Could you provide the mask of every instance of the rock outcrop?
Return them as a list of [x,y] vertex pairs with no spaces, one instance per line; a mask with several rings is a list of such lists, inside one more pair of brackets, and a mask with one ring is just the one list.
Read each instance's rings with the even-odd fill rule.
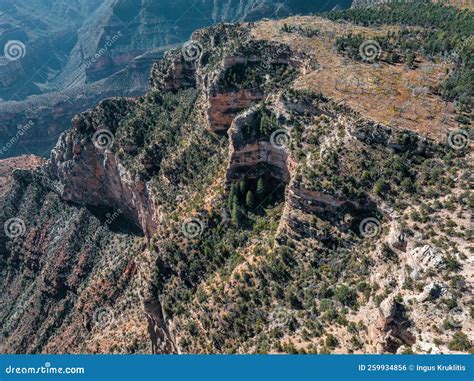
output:
[[[73,120],[73,129],[62,135],[52,153],[47,170],[62,186],[62,197],[66,200],[80,204],[114,209],[121,208],[132,221],[139,226],[149,240],[152,237],[162,217],[160,212],[161,208],[156,202],[147,180],[135,177],[130,172],[122,163],[112,148],[116,131],[120,119],[132,113],[139,106],[135,100],[109,100],[101,102],[96,109],[84,113]],[[244,65],[246,61],[245,55],[254,52],[254,58],[247,63],[252,67],[258,67],[259,73],[270,77],[272,65],[281,65],[283,69],[292,67],[290,77],[301,65],[291,64],[291,50],[286,46],[243,42],[243,47],[228,56],[227,50],[232,42],[231,37],[242,39],[248,38],[247,34],[240,26],[222,25],[208,31],[197,33],[193,43],[200,47],[207,46],[221,61],[212,70],[207,66],[204,58],[200,55],[191,62],[183,49],[172,51],[153,67],[151,84],[154,91],[176,91],[196,87],[201,90],[207,103],[207,124],[209,131],[216,132],[226,132],[238,113],[250,106],[251,102],[262,100],[263,92],[257,91],[255,96],[242,100],[234,87],[242,85],[241,81],[248,80],[245,76],[229,84],[226,75],[237,65]],[[251,138],[246,145],[242,136],[231,137],[231,155],[228,176],[229,180],[236,180],[246,169],[260,163],[266,164],[265,172],[272,168],[271,173],[275,178],[285,182],[290,180],[290,168],[294,169],[295,165],[282,149],[276,147],[267,140],[256,143]],[[94,139],[95,133],[98,139],[104,138],[112,146],[103,148]],[[123,147],[133,153],[134,148]],[[274,61],[268,61],[267,57],[273,57]],[[236,172],[240,166],[240,175]],[[256,50],[262,55],[255,55]],[[281,77],[286,78],[284,72]]]
[[388,238],[388,242],[393,248],[404,252],[405,251],[407,247],[407,243],[405,234],[399,225],[396,221],[393,221],[391,225],[389,234]]
[[[134,100],[122,100],[118,101],[108,100],[102,103],[99,109],[87,112],[74,119],[73,123],[74,129],[62,135],[52,153],[46,170],[61,184],[62,191],[61,196],[66,200],[82,205],[104,207],[113,210],[122,209],[127,217],[137,225],[149,239],[152,236],[160,218],[157,214],[157,206],[154,202],[146,181],[132,176],[120,162],[118,158],[106,147],[100,147],[99,139],[106,139],[105,144],[113,144],[113,130],[108,130],[108,125],[103,124],[103,108],[114,107],[121,112],[114,117],[118,119],[133,108]],[[85,139],[81,132],[100,133],[95,141]],[[100,136],[101,130],[104,135]]]
[[406,316],[405,307],[400,303],[392,299],[388,299],[383,302],[380,308],[380,317],[378,329],[380,329],[383,333],[382,341],[380,343],[381,352],[385,352],[396,353],[399,347],[403,345],[406,345],[410,347],[414,344],[416,340],[414,334],[409,330],[412,324]]
[[440,251],[434,247],[428,245],[424,245],[426,246],[414,248],[410,253],[415,263],[419,264],[419,266],[428,269],[433,269],[440,270],[444,265],[444,260],[442,255]]

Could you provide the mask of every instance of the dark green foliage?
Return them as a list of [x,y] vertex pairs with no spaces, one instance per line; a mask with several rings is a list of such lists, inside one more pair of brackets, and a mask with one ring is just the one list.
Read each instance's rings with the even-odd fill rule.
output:
[[465,107],[469,110],[474,106],[473,102],[474,90],[474,65],[469,68],[465,69],[460,69],[454,72],[445,82],[443,86],[443,97],[450,100],[457,100]]
[[243,218],[243,214],[241,208],[238,203],[237,199],[234,198],[231,215],[232,221],[234,225],[239,226],[242,224]]
[[335,296],[337,300],[341,302],[343,305],[351,307],[355,307],[357,303],[357,295],[356,291],[346,285],[342,285],[338,287],[337,287],[335,292]]
[[[461,10],[457,8],[434,3],[428,0],[419,0],[417,1],[394,1],[382,7],[372,7],[333,12],[329,13],[328,17],[333,20],[345,20],[367,26],[390,24],[423,27],[427,30],[417,31],[404,30],[397,37],[396,43],[388,44],[383,43],[390,38],[376,38],[384,51],[390,53],[404,53],[406,62],[409,67],[413,67],[415,51],[428,57],[441,56],[450,57],[455,64],[456,69],[443,85],[442,95],[446,100],[458,100],[463,107],[472,108],[472,98],[474,94],[474,53],[472,35],[474,28],[474,13],[469,10]],[[339,52],[344,52],[353,58],[359,59],[358,47],[362,41],[359,36],[349,36],[338,40],[336,46]]]
[[288,33],[294,33],[309,38],[317,36],[321,33],[320,32],[319,30],[312,27],[306,27],[298,25],[289,25],[285,23],[281,29],[283,32]]
[[235,212],[241,216],[240,224],[244,223],[244,217],[250,213],[255,214],[262,215],[266,207],[271,206],[283,199],[285,187],[281,182],[273,178],[268,174],[260,176],[258,180],[245,177],[236,183],[232,183],[227,200],[227,206],[232,216]]
[[257,186],[256,191],[258,201],[259,200],[263,200],[266,194],[266,188],[265,183],[262,177],[260,177],[257,182]]
[[252,211],[254,210],[255,206],[255,201],[253,193],[249,190],[247,193],[246,198],[246,206],[247,210]]
[[453,336],[452,341],[448,344],[448,348],[451,350],[455,351],[466,352],[470,351],[472,347],[471,343],[468,337],[465,333],[460,332],[456,332]]
[[448,7],[434,3],[429,0],[405,1],[393,1],[383,7],[371,7],[332,12],[327,15],[331,20],[348,20],[364,26],[373,26],[385,24],[399,24],[410,26],[421,26],[429,29],[434,28],[440,29],[452,34],[458,34],[462,37],[469,37],[474,29],[474,21],[472,18],[472,11],[463,10],[453,7]]

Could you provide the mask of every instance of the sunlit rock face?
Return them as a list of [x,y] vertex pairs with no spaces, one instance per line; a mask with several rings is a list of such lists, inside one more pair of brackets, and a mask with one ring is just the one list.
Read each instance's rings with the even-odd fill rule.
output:
[[[348,7],[351,2],[330,1],[324,9],[319,2],[288,0],[278,4],[268,0],[236,1],[232,0],[202,1],[190,8],[186,0],[170,2],[165,0],[154,1],[151,5],[147,2],[80,0],[69,1],[59,0],[44,1],[30,0],[24,4],[8,0],[0,3],[0,21],[2,28],[0,35],[0,47],[2,51],[7,42],[18,41],[22,44],[12,47],[13,60],[1,59],[0,64],[0,122],[4,128],[0,130],[0,141],[7,140],[14,136],[18,125],[24,125],[31,120],[34,124],[15,147],[5,153],[0,153],[0,159],[28,153],[47,157],[60,134],[70,127],[70,121],[74,115],[95,105],[99,100],[114,96],[135,96],[144,94],[149,87],[148,78],[153,63],[160,58],[165,51],[188,40],[195,30],[206,27],[213,23],[244,20],[253,21],[266,17],[283,17],[293,14],[306,14],[321,10],[330,10],[337,4]],[[214,94],[209,95],[215,110],[210,117],[216,130],[223,131],[230,126],[231,118],[235,111],[260,98],[261,94],[243,91],[238,97],[223,94],[213,101]],[[187,68],[175,67],[173,71],[177,81],[182,80]],[[30,27],[37,24],[41,19],[41,28]],[[184,11],[186,17],[176,17]]]

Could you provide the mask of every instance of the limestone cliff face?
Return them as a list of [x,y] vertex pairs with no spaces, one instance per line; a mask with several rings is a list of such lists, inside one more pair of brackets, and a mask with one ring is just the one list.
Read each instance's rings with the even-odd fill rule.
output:
[[[63,199],[84,205],[101,206],[111,208],[122,208],[133,222],[139,226],[147,238],[151,239],[161,220],[161,206],[157,203],[147,180],[133,176],[121,162],[113,148],[114,138],[118,123],[137,108],[137,102],[132,99],[111,99],[100,103],[97,108],[83,113],[73,119],[73,128],[62,135],[52,153],[47,169],[61,184]],[[238,26],[224,25],[211,30],[196,33],[194,43],[198,50],[205,46],[222,59],[210,68],[201,52],[191,61],[184,50],[180,49],[170,52],[154,66],[150,82],[154,91],[175,91],[195,87],[201,91],[206,106],[207,128],[214,133],[226,132],[239,112],[249,107],[252,103],[260,101],[270,89],[266,90],[257,86],[255,91],[250,84],[245,84],[246,88],[238,88],[242,85],[237,78],[232,84],[226,78],[230,70],[248,64],[259,68],[259,74],[268,77],[263,80],[269,82],[271,67],[276,65],[297,70],[300,65],[289,59],[291,51],[287,46],[253,43],[246,43],[235,51],[229,51],[229,47],[233,42],[232,38],[245,38],[246,32]],[[273,147],[267,142],[260,142],[254,148],[254,141],[249,139],[244,153],[240,152],[244,143],[240,141],[232,141],[231,150],[236,153],[231,159],[231,167],[237,162],[253,165],[247,161],[261,162],[261,156],[266,155],[265,162],[279,172],[276,177],[290,181],[284,151]],[[99,147],[102,136],[105,141],[106,148]],[[273,61],[267,61],[268,57],[273,57]],[[124,147],[125,151],[133,148]]]
[[412,331],[411,326],[412,324],[406,315],[406,311],[404,306],[396,301],[389,298],[381,305],[380,312],[380,318],[376,327],[379,331],[378,336],[382,333],[383,340],[378,339],[379,353],[389,352],[394,354],[401,345],[411,346],[417,341]]
[[171,90],[177,90],[183,88],[192,87],[196,86],[196,82],[195,71],[196,73],[195,62],[187,61],[180,50],[174,50],[166,53],[163,60],[156,62],[153,66],[150,79],[150,84],[153,89],[164,91]]
[[61,196],[66,200],[83,205],[101,206],[113,209],[121,208],[127,217],[132,221],[150,238],[158,225],[159,217],[156,206],[148,188],[146,181],[132,176],[109,149],[98,148],[99,140],[92,141],[84,138],[84,133],[93,134],[98,131],[104,134],[95,139],[105,139],[105,144],[113,144],[114,123],[103,124],[103,108],[116,106],[121,112],[113,117],[117,120],[135,105],[133,100],[106,100],[98,108],[82,114],[73,120],[73,129],[69,132],[62,135],[52,153],[47,170],[61,185],[62,192]]
[[262,172],[269,171],[274,178],[284,183],[288,184],[293,176],[296,168],[296,162],[289,154],[283,145],[279,146],[273,144],[268,137],[245,136],[244,128],[258,124],[259,109],[253,108],[241,114],[233,121],[231,129],[229,131],[229,158],[226,178],[229,183],[238,181],[245,175],[256,178],[262,175]]

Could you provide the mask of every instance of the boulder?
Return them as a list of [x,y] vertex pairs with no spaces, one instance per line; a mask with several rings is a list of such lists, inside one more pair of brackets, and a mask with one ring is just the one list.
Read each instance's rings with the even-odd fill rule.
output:
[[436,269],[442,269],[444,266],[444,260],[441,252],[436,248],[429,245],[425,245],[414,249],[410,252],[415,265],[422,268],[427,269],[433,268]]
[[393,221],[391,225],[390,230],[388,237],[388,242],[391,247],[397,250],[399,250],[405,252],[407,247],[407,243],[405,234],[399,224],[395,221]]

